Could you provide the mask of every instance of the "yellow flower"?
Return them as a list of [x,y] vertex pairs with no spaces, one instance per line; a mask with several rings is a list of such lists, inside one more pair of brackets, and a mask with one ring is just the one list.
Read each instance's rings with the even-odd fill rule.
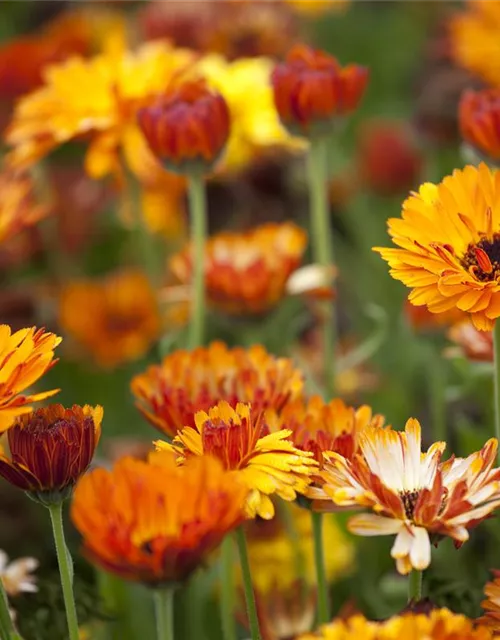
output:
[[320,16],[326,13],[335,11],[337,12],[341,12],[346,10],[350,4],[350,0],[285,0],[292,9],[300,15],[311,16],[313,17]]
[[441,464],[441,457],[446,445],[443,441],[434,443],[425,454],[421,452],[421,428],[417,420],[409,419],[403,433],[389,428],[367,427],[359,436],[360,454],[349,460],[336,453],[329,454],[330,462],[325,462],[320,475],[324,482],[321,489],[314,488],[310,497],[333,500],[332,508],[367,508],[373,512],[353,516],[348,523],[349,531],[366,536],[397,535],[391,552],[400,573],[407,574],[413,569],[424,570],[429,566],[431,559],[430,535],[451,537],[458,547],[469,539],[468,529],[473,527],[489,516],[500,504],[500,469],[493,469],[498,446],[496,439],[489,440],[482,449],[464,459],[452,458]]
[[15,417],[32,412],[32,408],[29,403],[40,401],[54,395],[59,390],[53,390],[31,395],[22,394],[57,362],[54,358],[54,349],[61,343],[61,338],[51,333],[45,333],[43,329],[28,328],[12,333],[10,327],[6,325],[0,325],[0,433],[11,427]]
[[413,289],[409,296],[409,301],[418,306],[425,304],[432,313],[445,312],[455,307],[470,314],[473,323],[480,330],[491,330],[500,313],[500,171],[492,171],[483,163],[477,168],[472,166],[455,171],[438,185],[426,183],[403,203],[402,219],[390,219],[388,225],[393,241],[399,248],[375,248],[390,265],[391,275]]
[[287,439],[291,431],[283,430],[270,433],[262,411],[255,415],[251,414],[250,405],[238,403],[234,410],[226,401],[221,401],[207,412],[201,411],[195,414],[195,428],[187,426],[174,437],[172,445],[162,441],[155,442],[158,449],[176,452],[180,463],[194,456],[211,455],[221,460],[225,468],[246,484],[249,490],[246,507],[248,517],[252,518],[258,515],[265,519],[271,519],[274,515],[274,506],[269,496],[275,494],[287,501],[294,501],[299,493],[304,493],[310,481],[310,476],[316,465],[310,453],[300,451]]
[[62,290],[60,298],[59,321],[64,330],[86,349],[101,366],[114,367],[121,363],[141,357],[160,335],[161,324],[158,305],[155,294],[146,276],[140,271],[129,270],[114,273],[99,281],[86,280],[70,283]]
[[0,191],[2,195],[0,202],[0,245],[28,226],[33,225],[47,214],[47,208],[35,201],[33,190],[33,184],[29,176],[16,174],[12,172],[5,171],[0,174]]

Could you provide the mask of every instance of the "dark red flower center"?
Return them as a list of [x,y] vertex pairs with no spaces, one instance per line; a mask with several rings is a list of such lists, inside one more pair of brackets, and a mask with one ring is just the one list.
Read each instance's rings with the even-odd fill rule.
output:
[[487,238],[483,238],[477,244],[470,243],[464,256],[461,261],[462,266],[474,277],[481,282],[485,282],[494,281],[500,279],[500,233],[494,233],[491,239]]
[[403,491],[399,494],[403,504],[406,517],[410,520],[414,519],[413,518],[414,512],[420,493],[420,489],[416,489],[411,491]]

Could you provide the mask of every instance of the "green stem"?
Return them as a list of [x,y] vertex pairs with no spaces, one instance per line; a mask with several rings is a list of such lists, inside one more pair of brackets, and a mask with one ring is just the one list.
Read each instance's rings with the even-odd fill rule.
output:
[[242,575],[246,601],[247,613],[252,640],[262,640],[253,588],[249,561],[244,529],[240,526],[236,531],[236,538],[239,552]]
[[446,441],[447,432],[446,415],[446,386],[445,365],[439,352],[434,357],[430,357],[426,360],[430,365],[430,371],[428,371],[429,395],[431,414],[431,421],[433,432],[433,441]]
[[[495,433],[496,437],[500,442],[500,321],[496,320],[493,331],[494,345],[494,401],[495,423]],[[498,461],[500,464],[500,447],[497,456]]]
[[8,604],[8,598],[1,579],[0,580],[0,637],[9,640],[16,640],[20,637],[15,630],[10,614]]
[[422,599],[422,582],[423,572],[415,569],[413,569],[409,575],[408,584],[408,598],[409,602],[413,601],[416,602]]
[[[334,263],[333,240],[327,191],[327,150],[328,138],[314,138],[311,142],[308,158],[308,172],[311,215],[312,244],[314,261],[324,267],[331,268]],[[323,344],[325,393],[327,398],[335,394],[335,359],[336,325],[333,304],[326,301],[322,306],[325,316],[323,320]]]
[[318,600],[317,624],[326,624],[330,619],[328,600],[328,591],[325,570],[323,539],[323,514],[311,510],[314,549],[314,554],[317,578]]
[[233,541],[231,536],[226,536],[221,547],[220,570],[221,598],[220,604],[221,608],[222,632],[223,640],[237,640],[237,631],[234,610],[234,586],[233,563]]
[[63,524],[63,511],[62,513],[63,502],[48,506],[51,520],[59,568],[64,601],[66,613],[69,635],[69,640],[79,640],[79,634],[77,616],[72,583],[72,575],[71,558],[68,551],[65,540]]
[[194,348],[203,344],[204,336],[205,310],[205,298],[204,259],[207,230],[207,213],[205,184],[202,174],[193,173],[189,176],[188,185],[189,207],[190,211],[193,272],[193,293],[191,317],[189,332],[189,347]]
[[156,589],[154,592],[154,597],[157,632],[157,640],[174,640],[174,609],[173,605],[174,597],[174,589],[171,587],[160,589]]

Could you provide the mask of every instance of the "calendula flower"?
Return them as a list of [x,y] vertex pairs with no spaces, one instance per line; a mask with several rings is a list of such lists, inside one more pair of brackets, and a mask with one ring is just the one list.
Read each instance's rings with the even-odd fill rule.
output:
[[36,578],[32,573],[38,568],[39,562],[35,558],[29,557],[20,558],[10,562],[6,552],[0,549],[0,579],[8,596],[16,596],[22,593],[30,593],[37,592]]
[[[299,267],[307,242],[307,234],[293,223],[285,223],[279,224],[269,223],[244,233],[230,232],[222,232],[210,238],[206,243],[205,258],[205,283],[207,299],[213,306],[231,314],[258,314],[266,312],[277,304],[286,294],[287,283],[291,275]],[[170,259],[170,269],[182,285],[190,284],[193,270],[192,249],[189,247]]]
[[493,640],[493,635],[488,628],[464,616],[443,608],[431,611],[429,615],[418,613],[408,613],[393,617],[383,622],[372,622],[359,615],[354,616],[344,621],[335,621],[320,628],[316,633],[302,635],[296,640],[401,640],[405,638],[416,638],[428,640],[479,640]]
[[228,533],[241,524],[244,518],[243,510],[247,489],[234,478],[230,479],[219,461],[207,455],[187,461],[184,466],[177,466],[173,455],[166,453],[153,454],[148,462],[127,458],[118,461],[112,470],[96,469],[85,475],[76,486],[70,516],[83,538],[83,553],[96,565],[123,578],[155,587],[183,581],[205,561]]
[[302,392],[303,384],[303,374],[295,367],[290,359],[272,357],[262,346],[254,346],[249,349],[237,348],[230,349],[223,342],[214,342],[205,348],[199,348],[192,351],[178,350],[165,357],[160,365],[151,366],[145,373],[135,376],[131,383],[131,389],[137,401],[137,407],[148,421],[169,437],[175,436],[185,426],[195,427],[194,414],[200,410],[207,411],[220,400],[225,400],[234,407],[238,402],[251,403],[253,413],[270,409],[281,411],[286,404]]
[[104,367],[114,367],[124,362],[137,359],[144,355],[160,334],[161,324],[158,304],[155,293],[147,277],[141,271],[125,270],[110,274],[99,281],[87,280],[71,282],[60,293],[59,320],[61,327],[90,353],[97,363]]
[[27,227],[32,226],[48,214],[48,208],[35,200],[33,181],[27,176],[8,171],[2,171],[0,175],[0,189],[2,196],[0,203],[0,245]]
[[425,454],[421,452],[421,428],[417,420],[409,419],[403,432],[377,427],[367,427],[359,436],[359,454],[349,460],[336,453],[331,453],[320,474],[324,482],[321,490],[315,489],[311,497],[331,499],[337,507],[369,508],[372,512],[351,517],[348,526],[351,532],[364,536],[397,535],[391,554],[396,561],[398,572],[406,574],[413,569],[424,570],[429,566],[431,559],[430,535],[436,543],[441,536],[450,536],[459,547],[470,538],[468,530],[490,515],[500,504],[500,469],[493,469],[498,445],[496,439],[489,440],[482,449],[464,459],[452,458],[442,463],[441,457],[446,445],[443,441],[434,443]]
[[62,144],[83,136],[91,142],[86,157],[86,171],[96,179],[121,169],[120,152],[128,159],[136,153],[137,137],[143,147],[147,145],[138,130],[136,119],[138,111],[161,95],[192,61],[192,54],[183,50],[175,50],[164,42],[144,44],[137,52],[110,52],[101,54],[87,60],[75,56],[60,64],[51,66],[45,73],[45,85],[21,99],[17,104],[12,121],[6,133],[7,143],[14,147],[9,157],[10,164],[16,167],[28,167]]
[[350,6],[350,0],[284,0],[289,6],[301,16],[306,16],[317,17],[329,12],[343,12]]
[[500,263],[497,256],[500,245],[500,172],[490,170],[484,163],[478,167],[468,166],[461,170],[456,170],[437,185],[426,183],[403,203],[402,219],[390,219],[388,225],[393,241],[399,248],[375,248],[390,265],[391,275],[413,289],[409,296],[409,301],[416,305],[426,305],[432,313],[441,313],[455,307],[469,314],[475,326],[480,330],[490,330],[500,315]]
[[308,136],[329,129],[335,120],[350,113],[356,109],[363,95],[368,79],[368,72],[366,68],[355,65],[341,66],[335,58],[322,51],[316,50],[304,45],[296,45],[288,54],[284,62],[276,66],[272,74],[272,82],[276,107],[283,124],[290,130]]
[[351,460],[358,449],[358,438],[367,426],[382,427],[385,420],[383,415],[373,414],[372,410],[367,404],[356,409],[345,404],[343,400],[339,398],[326,402],[319,396],[313,396],[307,401],[300,397],[288,404],[283,410],[280,417],[280,423],[283,427],[292,431],[291,439],[298,448],[311,452],[321,468],[324,461],[324,454],[328,456],[328,452],[334,451]]
[[274,515],[274,506],[269,496],[275,494],[285,500],[292,501],[296,499],[298,493],[304,493],[310,481],[310,476],[316,465],[311,453],[297,450],[288,439],[291,431],[283,429],[271,433],[264,414],[260,412],[254,414],[249,404],[238,403],[234,409],[225,401],[221,401],[207,412],[203,411],[197,412],[194,417],[195,427],[187,426],[176,435],[171,444],[161,441],[155,443],[158,449],[170,451],[176,453],[180,463],[193,456],[211,455],[220,459],[227,470],[246,485],[249,491],[246,503],[246,511],[249,518],[257,516],[270,520]]
[[500,571],[496,570],[493,570],[493,580],[489,582],[485,585],[484,592],[486,598],[481,604],[482,609],[484,610],[485,614],[481,620],[482,623],[490,627],[496,633],[500,632]]
[[453,325],[447,333],[448,337],[458,348],[459,353],[471,361],[494,362],[494,355],[493,336],[491,331],[478,331],[470,321],[463,321]]
[[54,359],[54,349],[61,343],[61,338],[42,329],[28,328],[13,333],[8,325],[0,325],[0,432],[4,431],[10,427],[15,417],[31,412],[32,408],[29,404],[48,398],[60,390],[53,390],[36,394],[22,394],[40,378],[58,361]]
[[59,404],[53,404],[29,414],[20,416],[8,432],[9,455],[2,451],[0,455],[0,475],[13,485],[29,493],[44,503],[59,502],[68,496],[77,480],[87,469],[92,459],[100,437],[103,409],[99,406],[94,407],[74,405],[70,408],[65,408]]
[[471,90],[464,92],[459,105],[459,122],[461,135],[464,141],[480,156],[495,164],[500,163],[500,89],[488,89],[475,92]]

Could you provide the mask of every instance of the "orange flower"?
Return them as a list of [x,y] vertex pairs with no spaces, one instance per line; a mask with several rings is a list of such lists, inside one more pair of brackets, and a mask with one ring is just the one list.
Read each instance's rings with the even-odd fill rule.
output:
[[228,139],[230,122],[228,106],[222,95],[209,90],[203,80],[187,82],[163,97],[156,103],[140,110],[138,114],[139,125],[153,153],[171,169],[186,173],[195,168],[207,169],[213,165],[220,155]]
[[410,301],[406,300],[404,306],[404,314],[410,325],[416,332],[425,331],[442,331],[445,327],[468,318],[466,313],[457,308],[452,308],[444,312],[438,314],[432,313],[425,306],[414,306]]
[[275,494],[287,501],[294,501],[299,493],[304,493],[310,481],[310,476],[316,465],[311,453],[297,450],[287,438],[292,434],[289,430],[276,430],[271,433],[263,412],[253,413],[250,405],[238,403],[234,409],[225,401],[221,401],[207,412],[201,410],[194,415],[195,428],[187,426],[176,434],[172,444],[160,440],[155,443],[158,449],[176,453],[180,463],[193,456],[211,455],[220,459],[226,469],[247,486],[249,492],[246,503],[246,513],[249,518],[259,517],[270,520],[275,514],[274,506],[269,496]]
[[389,232],[398,248],[375,248],[390,265],[391,275],[413,289],[408,299],[415,305],[426,305],[431,312],[440,313],[456,308],[468,313],[476,327],[481,330],[490,330],[500,315],[500,262],[498,256],[500,248],[500,172],[490,170],[484,163],[478,167],[468,166],[463,170],[456,170],[438,185],[425,183],[403,203],[402,219],[389,219]]
[[242,509],[247,491],[243,485],[229,477],[218,460],[208,456],[191,460],[181,467],[176,464],[173,455],[166,453],[151,454],[149,462],[126,458],[117,462],[112,471],[97,469],[90,472],[81,479],[75,490],[71,511],[72,520],[83,537],[83,553],[98,566],[125,579],[136,581],[154,587],[185,580],[197,568],[201,565],[229,532],[240,524],[244,518]]
[[484,593],[487,599],[482,602],[481,605],[486,614],[481,618],[481,622],[491,628],[498,634],[500,631],[500,571],[494,569],[493,572],[494,580],[485,584]]
[[111,274],[101,281],[78,281],[71,283],[61,292],[59,314],[59,321],[64,330],[86,349],[100,366],[113,367],[130,360],[134,360],[143,356],[160,334],[161,325],[157,299],[146,276],[140,271],[128,270]]
[[[307,235],[303,230],[291,223],[275,224],[269,223],[243,233],[223,232],[214,236],[207,241],[205,255],[205,282],[207,299],[213,305],[230,314],[258,314],[266,312],[274,306],[285,296],[288,279],[299,266],[307,244]],[[189,247],[171,258],[170,267],[173,274],[184,285],[190,284],[192,276],[192,251]]]
[[275,103],[281,119],[285,126],[306,135],[330,127],[333,120],[340,116],[347,115],[356,109],[364,92],[368,79],[368,70],[356,65],[340,66],[336,59],[321,51],[314,50],[304,45],[297,45],[288,54],[285,62],[277,66],[272,75]]
[[0,172],[0,191],[2,195],[0,202],[0,244],[5,242],[18,233],[27,227],[36,223],[48,213],[47,207],[37,203],[34,196],[34,187],[30,178],[26,175],[20,175],[9,171]]
[[54,404],[19,417],[12,428],[8,430],[8,441],[10,452],[10,459],[2,452],[0,456],[0,475],[13,485],[29,493],[46,504],[61,501],[68,496],[77,480],[88,469],[100,437],[103,412],[102,407],[78,406],[66,409],[61,404]]
[[247,350],[239,347],[230,349],[222,342],[213,342],[206,348],[198,348],[191,352],[179,350],[165,357],[161,364],[150,367],[145,373],[135,376],[131,383],[132,392],[136,398],[139,410],[151,423],[167,436],[172,437],[185,426],[194,427],[194,414],[201,410],[206,411],[220,400],[226,400],[234,408],[238,402],[251,403],[253,414],[271,408],[279,412],[291,400],[302,392],[303,378],[301,372],[295,369],[291,360],[271,356],[262,346],[254,346]]
[[494,357],[493,336],[491,331],[479,331],[468,321],[463,321],[452,326],[448,333],[449,339],[459,347],[460,353],[470,360],[486,362],[494,362]]
[[465,92],[461,99],[459,107],[459,122],[461,134],[465,142],[469,145],[480,155],[494,163],[500,162],[500,89],[488,89],[475,92],[471,90]]
[[46,399],[60,390],[53,390],[32,395],[19,395],[33,384],[58,361],[54,359],[54,349],[61,343],[61,338],[51,333],[45,333],[43,329],[28,328],[12,333],[10,327],[6,325],[0,325],[0,433],[11,427],[14,417],[31,412],[32,408],[29,403]]
[[429,566],[431,559],[430,534],[437,543],[441,536],[450,536],[458,547],[469,539],[469,530],[490,515],[500,504],[500,469],[493,469],[498,446],[496,439],[490,439],[481,450],[463,459],[453,457],[441,463],[441,457],[446,445],[443,441],[433,444],[426,453],[421,453],[421,430],[419,422],[410,418],[403,433],[389,428],[367,427],[359,436],[360,453],[349,460],[336,453],[331,453],[320,474],[324,483],[321,489],[313,488],[311,498],[332,501],[331,509],[365,507],[373,512],[352,517],[348,524],[349,531],[363,536],[397,535],[391,552],[400,573],[407,574],[413,569],[424,570]]
[[296,447],[303,450],[312,452],[315,458],[321,467],[324,461],[324,455],[333,450],[348,459],[352,459],[358,448],[359,435],[369,426],[382,427],[385,419],[381,414],[373,415],[372,409],[368,405],[364,405],[356,409],[347,405],[340,399],[334,399],[327,403],[319,396],[313,396],[306,403],[302,397],[288,404],[283,410],[280,417],[280,426],[292,431],[291,439]]

